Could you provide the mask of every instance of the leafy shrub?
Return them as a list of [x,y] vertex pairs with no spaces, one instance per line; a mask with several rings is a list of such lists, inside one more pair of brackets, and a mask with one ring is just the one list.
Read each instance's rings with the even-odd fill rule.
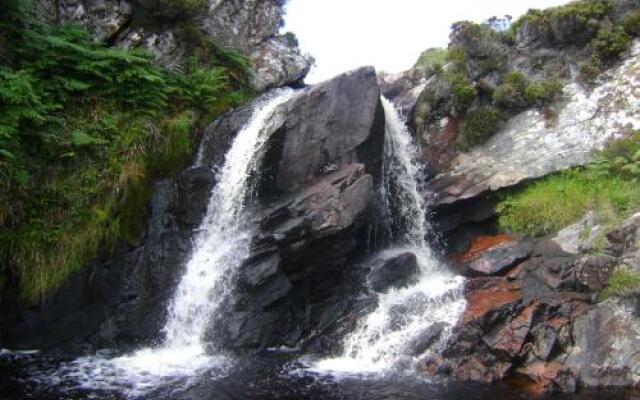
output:
[[432,70],[441,69],[446,62],[448,58],[448,50],[441,48],[429,48],[421,53],[418,59],[414,65],[414,68],[421,68],[427,70]]
[[631,41],[631,37],[627,34],[622,26],[615,26],[609,29],[605,28],[600,29],[597,35],[591,43],[596,56],[605,61],[617,59],[621,54],[627,50]]
[[286,41],[288,46],[292,48],[295,48],[299,46],[299,42],[297,37],[294,32],[287,31],[289,32],[284,33],[283,37],[284,37]]
[[524,93],[524,96],[528,105],[540,107],[548,104],[557,99],[562,90],[562,84],[555,80],[546,80],[544,81],[534,82],[527,86]]
[[629,270],[625,268],[617,268],[611,275],[608,280],[606,288],[601,292],[600,297],[604,299],[615,297],[629,297],[640,293],[640,273]]
[[464,113],[471,105],[477,97],[477,92],[475,86],[467,80],[465,76],[458,74],[453,74],[448,77],[451,80],[452,92],[454,100],[454,104],[455,108],[458,113]]
[[527,88],[528,82],[527,78],[520,72],[511,72],[505,76],[503,83],[498,86],[495,90],[492,97],[495,104],[499,107],[510,110],[519,110],[527,106],[525,99],[525,92]]
[[[614,8],[614,4],[612,0],[579,0],[564,5],[543,10],[530,10],[512,25],[512,31],[517,32],[523,25],[527,24],[536,26],[538,31],[542,33],[542,39],[551,42],[547,44],[567,44],[580,45],[589,41],[595,36],[599,28],[599,22],[605,18]],[[570,30],[562,32],[552,28],[555,26],[565,26],[570,27]]]
[[636,10],[628,15],[621,21],[621,25],[624,29],[626,33],[630,35],[635,37],[640,36],[640,10]]
[[630,138],[617,141],[609,145],[601,154],[595,162],[591,165],[591,169],[604,175],[610,174],[630,179],[640,180],[640,133],[637,133]]
[[505,114],[500,110],[492,106],[485,106],[480,108],[470,111],[460,125],[457,144],[461,150],[466,151],[476,145],[483,143],[500,129],[505,119]]

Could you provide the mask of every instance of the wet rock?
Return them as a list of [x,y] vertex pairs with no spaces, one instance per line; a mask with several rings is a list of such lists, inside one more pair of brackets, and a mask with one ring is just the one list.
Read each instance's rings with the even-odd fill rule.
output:
[[449,324],[442,322],[438,322],[433,324],[421,333],[409,343],[408,347],[410,350],[410,355],[417,356],[424,353],[440,339],[444,330]]
[[286,275],[278,271],[268,278],[265,283],[249,290],[248,295],[250,296],[249,307],[256,310],[262,310],[272,305],[273,303],[286,296],[292,288],[291,282],[289,280]]
[[[520,303],[522,299],[521,287],[516,283],[510,283],[501,279],[497,280],[478,280],[479,284],[488,283],[478,288],[470,287],[467,296],[467,306],[460,319],[463,324],[471,322],[476,322],[480,323],[493,320],[495,316],[509,310]],[[477,284],[471,281],[469,285]]]
[[513,266],[529,257],[531,250],[531,246],[527,243],[520,243],[508,236],[504,235],[492,236],[480,236],[473,241],[470,248],[466,252],[454,257],[458,264],[457,270],[464,276],[483,276],[504,274]]
[[572,393],[576,392],[577,386],[577,380],[574,372],[569,368],[558,362],[546,363],[538,362],[527,365],[516,370],[516,375],[525,379],[520,383],[526,391],[534,395],[541,395],[548,392],[559,391]]
[[406,116],[410,114],[414,108],[421,93],[427,85],[428,73],[424,69],[418,68],[414,68],[397,74],[378,74],[378,82],[382,95],[389,99],[400,112]]
[[518,356],[523,348],[526,339],[529,334],[535,314],[539,306],[536,302],[524,309],[507,324],[494,331],[488,333],[483,336],[483,340],[492,350],[494,354],[498,354],[503,358],[514,358]]
[[614,257],[606,255],[597,255],[593,256],[585,256],[575,262],[576,277],[577,283],[589,290],[595,292],[602,290],[606,285],[609,278],[618,263],[618,259]]
[[281,261],[280,257],[277,253],[264,259],[262,259],[255,263],[243,266],[243,277],[246,284],[252,287],[257,287],[265,283],[265,282],[279,271],[278,267]]
[[208,166],[187,169],[178,177],[176,190],[178,194],[176,203],[173,209],[174,214],[179,224],[186,229],[193,229],[198,226],[207,209],[212,188],[215,184],[215,174]]
[[574,266],[575,258],[571,256],[559,256],[557,257],[538,257],[529,261],[528,267],[533,271],[535,276],[543,283],[553,290],[574,290],[579,289]]
[[419,270],[415,253],[406,252],[384,261],[381,265],[375,266],[369,279],[369,283],[372,289],[379,292],[384,291],[390,288],[397,288],[406,286],[416,280]]
[[260,350],[266,348],[266,341],[276,321],[273,315],[269,312],[249,313],[238,312],[230,318],[227,324],[227,333],[230,341],[234,343],[237,347],[257,349]]

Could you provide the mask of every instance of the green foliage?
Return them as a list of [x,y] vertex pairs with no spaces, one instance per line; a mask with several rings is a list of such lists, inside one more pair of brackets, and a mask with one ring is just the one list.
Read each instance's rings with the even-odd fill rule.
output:
[[524,95],[528,105],[540,107],[548,104],[556,100],[562,91],[562,84],[556,80],[547,80],[530,83],[525,90]]
[[550,176],[529,185],[522,190],[513,191],[501,197],[498,207],[500,226],[506,230],[531,236],[541,236],[553,233],[579,219],[590,210],[594,210],[600,215],[608,215],[612,223],[621,220],[640,207],[640,191],[637,189],[640,177],[636,170],[630,170],[619,164],[617,158],[627,154],[631,156],[630,163],[636,163],[633,158],[640,150],[640,140],[636,137],[615,145],[601,155],[603,159],[585,168],[575,169]]
[[493,94],[493,100],[495,105],[506,111],[517,111],[534,106],[539,107],[546,105],[555,100],[562,91],[562,87],[561,83],[555,80],[547,80],[531,82],[520,72],[513,72],[505,76],[502,84],[497,87]]
[[635,37],[640,36],[640,10],[637,10],[624,17],[620,24],[624,29],[627,34]]
[[594,53],[599,59],[607,61],[617,59],[621,54],[627,50],[631,41],[631,37],[626,32],[622,26],[615,26],[610,28],[601,28],[598,32],[597,36],[592,40],[591,45],[594,51]]
[[504,121],[505,117],[505,113],[493,106],[486,106],[470,111],[460,125],[458,136],[457,144],[461,150],[466,151],[476,145],[483,143],[500,129]]
[[289,31],[283,34],[288,46],[292,48],[296,48],[299,46],[299,42],[297,36],[292,32]]
[[477,97],[477,92],[475,87],[464,75],[458,74],[451,74],[449,77],[451,84],[455,108],[458,113],[465,113]]
[[467,64],[469,60],[469,56],[464,49],[458,46],[453,46],[448,49],[446,56],[446,60],[451,63],[453,71],[466,74],[468,69]]
[[600,155],[590,168],[594,171],[603,175],[616,175],[627,179],[640,180],[640,133],[636,133],[635,135],[629,138],[620,140],[609,145]]
[[533,9],[529,11],[512,25],[512,30],[516,31],[526,23],[538,26],[543,29],[547,29],[556,24],[566,23],[570,19],[576,28],[586,33],[595,32],[593,28],[597,29],[598,22],[607,16],[613,10],[614,4],[612,0],[578,0],[561,6],[540,10]]
[[249,62],[237,53],[208,42],[206,60],[193,58],[182,73],[168,71],[154,64],[150,56],[141,51],[112,48],[95,41],[81,28],[69,25],[53,27],[31,22],[22,10],[17,18],[2,23],[0,30],[12,37],[4,61],[0,61],[0,256],[2,281],[17,282],[22,299],[29,304],[40,300],[93,259],[113,248],[119,239],[138,244],[144,232],[146,210],[153,178],[174,174],[188,164],[193,152],[193,132],[222,112],[247,100],[251,93],[244,89]]
[[448,58],[448,50],[443,48],[430,48],[423,51],[420,55],[413,68],[421,68],[426,70],[430,70],[434,71],[442,68],[446,62]]
[[640,273],[629,270],[623,267],[615,270],[611,275],[608,280],[606,288],[600,293],[600,297],[604,299],[615,297],[628,297],[636,295],[640,292]]
[[502,83],[495,90],[493,94],[493,100],[497,107],[509,110],[514,110],[516,111],[526,107],[527,103],[525,100],[525,92],[529,83],[526,77],[521,72],[511,72],[505,76]]

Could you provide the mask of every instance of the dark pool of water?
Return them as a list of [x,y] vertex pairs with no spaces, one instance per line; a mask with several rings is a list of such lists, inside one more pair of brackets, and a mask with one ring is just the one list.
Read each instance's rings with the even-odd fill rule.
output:
[[[241,360],[229,375],[220,380],[204,374],[186,389],[175,386],[160,388],[144,396],[143,400],[258,400],[262,399],[299,400],[419,400],[517,400],[532,399],[531,395],[506,385],[454,384],[435,384],[410,376],[392,376],[371,378],[343,377],[339,378],[305,372],[291,373],[298,366],[287,357],[261,356]],[[32,381],[30,377],[33,371],[53,368],[60,361],[33,356],[17,358],[0,357],[0,400],[32,399],[37,400],[84,399],[101,400],[119,400],[125,398],[120,392],[88,391],[70,387],[46,385]],[[595,400],[640,400],[640,394],[615,391],[583,392],[574,395],[560,394],[545,396],[544,399]]]

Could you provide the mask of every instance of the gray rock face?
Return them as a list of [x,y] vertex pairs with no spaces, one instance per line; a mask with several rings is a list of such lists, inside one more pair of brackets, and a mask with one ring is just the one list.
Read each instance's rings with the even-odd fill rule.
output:
[[249,57],[251,62],[254,67],[254,73],[251,80],[252,86],[258,91],[263,91],[275,87],[285,86],[284,85],[301,81],[308,73],[314,61],[310,56],[302,55],[297,47],[291,47],[285,38],[281,37],[273,37],[257,45],[252,49]]
[[258,92],[300,81],[304,78],[313,62],[310,57],[302,55],[297,47],[290,47],[278,34],[283,22],[283,2],[276,0],[210,0],[200,8],[185,10],[168,2],[160,2],[156,0],[141,0],[133,3],[122,0],[62,0],[54,2],[38,2],[38,11],[42,18],[59,23],[71,22],[78,23],[87,29],[98,39],[127,48],[132,47],[142,47],[151,52],[160,63],[171,69],[179,69],[185,61],[190,44],[180,23],[185,22],[199,31],[204,38],[212,40],[220,45],[234,49],[247,56],[255,69],[251,81]]
[[552,120],[547,120],[540,111],[529,110],[511,119],[506,126],[486,143],[454,158],[450,169],[438,175],[431,185],[438,194],[437,204],[449,204],[514,185],[526,180],[542,177],[553,172],[588,163],[594,159],[594,150],[600,149],[610,140],[628,134],[640,128],[640,81],[636,78],[640,57],[640,42],[635,42],[630,56],[623,64],[608,72],[603,78],[603,83],[589,93],[576,84],[567,85],[564,90],[567,101],[556,110],[557,116]]
[[426,71],[414,68],[397,74],[383,74],[378,77],[378,85],[380,86],[381,92],[387,99],[391,100],[395,107],[404,115],[409,115],[413,110],[420,95],[426,86],[428,77]]
[[637,311],[640,304],[637,298],[624,300],[610,300],[600,304],[577,319],[573,323],[572,335],[574,343],[565,364],[578,372],[580,380],[587,386],[595,387],[616,386],[632,387],[640,383],[640,319]]
[[337,169],[344,165],[359,161],[365,162],[368,171],[376,172],[381,155],[366,148],[365,143],[370,143],[374,132],[383,131],[383,113],[379,99],[380,91],[377,85],[375,70],[369,66],[340,75],[332,80],[311,87],[301,96],[294,100],[288,112],[289,116],[285,124],[281,158],[278,165],[276,184],[282,190],[288,192],[296,191],[306,182],[321,174]]

